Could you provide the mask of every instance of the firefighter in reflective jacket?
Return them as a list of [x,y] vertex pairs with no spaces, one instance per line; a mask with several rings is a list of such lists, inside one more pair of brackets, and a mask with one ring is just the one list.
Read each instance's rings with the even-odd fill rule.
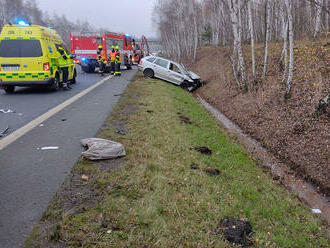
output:
[[71,89],[71,88],[68,83],[69,69],[70,62],[69,57],[69,56],[63,47],[59,46],[57,49],[60,55],[58,60],[59,66],[63,74],[63,80],[62,85],[63,89],[68,90],[66,89]]
[[102,55],[103,47],[104,46],[100,45],[98,47],[97,53],[98,57],[96,58],[98,58],[99,70],[100,76],[103,76],[104,75],[105,67],[105,60],[103,56]]
[[120,68],[121,62],[121,54],[119,50],[119,46],[116,46],[116,50],[115,65],[116,69],[115,74],[117,76],[121,76],[121,72]]
[[110,52],[111,70],[111,74],[114,75],[115,73],[115,65],[116,55],[115,46],[112,46],[112,50]]

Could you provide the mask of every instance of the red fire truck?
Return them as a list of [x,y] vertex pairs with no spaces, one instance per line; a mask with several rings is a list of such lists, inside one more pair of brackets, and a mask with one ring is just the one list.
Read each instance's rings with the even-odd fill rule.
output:
[[97,59],[97,50],[99,45],[103,46],[102,56],[107,58],[106,71],[109,72],[110,70],[110,63],[109,54],[112,46],[119,46],[122,57],[121,69],[131,69],[132,63],[132,57],[133,51],[131,38],[129,35],[107,32],[103,33],[71,33],[70,37],[71,39],[71,52],[75,57],[77,63],[81,65],[82,70],[88,73],[93,73],[98,66]]

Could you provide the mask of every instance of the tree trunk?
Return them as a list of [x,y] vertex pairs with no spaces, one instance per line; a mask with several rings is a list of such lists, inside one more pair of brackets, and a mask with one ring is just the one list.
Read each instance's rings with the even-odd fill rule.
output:
[[317,117],[318,116],[319,116],[325,113],[326,113],[326,109],[330,102],[330,90],[327,95],[323,98],[320,101],[317,108],[315,113]]
[[315,23],[314,38],[316,38],[319,33],[321,24],[321,12],[322,14],[321,0],[314,0],[316,4],[316,14]]
[[251,40],[251,44],[252,62],[252,68],[253,80],[253,84],[257,83],[256,82],[256,70],[255,53],[255,45],[254,32],[254,28],[252,16],[252,12],[251,1],[249,1],[248,4],[248,9],[249,21],[249,25]]
[[285,0],[285,2],[287,9],[288,20],[289,38],[289,49],[290,53],[289,60],[289,69],[287,83],[286,92],[285,97],[288,98],[290,97],[291,91],[291,87],[293,78],[294,62],[294,34],[293,25],[292,6],[292,0]]
[[270,20],[271,8],[270,1],[268,0],[266,2],[266,29],[265,46],[264,64],[263,75],[263,80],[267,79],[266,78],[267,69],[268,61],[268,55],[270,35]]

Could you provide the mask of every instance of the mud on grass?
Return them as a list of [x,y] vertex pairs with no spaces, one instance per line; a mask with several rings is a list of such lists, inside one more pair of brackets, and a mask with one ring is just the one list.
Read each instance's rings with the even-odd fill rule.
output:
[[[216,120],[203,109],[194,98],[180,88],[157,80],[145,79],[140,75],[138,79],[130,85],[121,100],[118,107],[99,136],[118,140],[125,145],[127,156],[121,162],[120,169],[106,172],[92,163],[82,160],[73,171],[86,174],[91,178],[87,187],[96,190],[100,195],[97,200],[80,211],[67,213],[62,209],[65,203],[55,200],[48,210],[50,214],[42,219],[26,247],[83,247],[233,247],[219,230],[219,222],[227,217],[248,220],[253,231],[249,238],[254,245],[260,247],[328,247],[330,243],[327,237],[327,227],[318,219],[314,217],[306,207],[254,163],[238,145],[230,141],[228,137],[217,124]],[[116,135],[110,121],[122,117],[128,132],[124,135]],[[208,157],[191,147],[207,147],[213,152]],[[178,111],[197,125],[187,125],[178,118]],[[131,113],[121,116],[126,105],[134,106]],[[205,172],[211,169],[219,172],[215,177]],[[47,224],[50,234],[44,231]],[[38,246],[38,242],[48,246]],[[197,165],[192,170],[191,164]]]

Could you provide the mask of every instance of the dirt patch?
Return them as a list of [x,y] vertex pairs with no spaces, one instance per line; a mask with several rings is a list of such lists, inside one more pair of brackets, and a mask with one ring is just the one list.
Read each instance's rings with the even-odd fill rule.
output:
[[219,228],[221,231],[223,235],[226,240],[232,243],[241,245],[245,247],[254,245],[251,238],[252,230],[253,232],[252,227],[248,221],[226,217],[220,221]]
[[192,148],[195,150],[201,153],[202,154],[210,156],[212,155],[212,150],[207,147],[203,146],[202,147],[198,147]]
[[[323,47],[318,43],[306,41],[296,43],[295,56],[295,71],[291,99],[284,100],[285,86],[281,84],[282,73],[278,62],[281,55],[281,44],[272,44],[270,50],[270,59],[267,80],[262,82],[259,78],[257,85],[252,85],[251,71],[250,48],[245,46],[248,75],[249,93],[242,94],[236,87],[231,68],[230,58],[231,50],[227,48],[213,48],[209,47],[201,49],[201,55],[196,63],[192,66],[192,70],[201,75],[201,77],[209,83],[195,92],[200,95],[208,102],[217,108],[230,119],[236,123],[243,131],[259,142],[270,151],[279,159],[290,166],[300,177],[308,180],[318,186],[321,192],[330,195],[330,155],[329,151],[330,143],[330,119],[327,114],[315,118],[314,113],[319,101],[329,91],[330,72],[329,58],[330,56],[329,47]],[[263,48],[260,44],[257,48],[256,57],[260,63],[257,67],[258,75],[262,75]]]

